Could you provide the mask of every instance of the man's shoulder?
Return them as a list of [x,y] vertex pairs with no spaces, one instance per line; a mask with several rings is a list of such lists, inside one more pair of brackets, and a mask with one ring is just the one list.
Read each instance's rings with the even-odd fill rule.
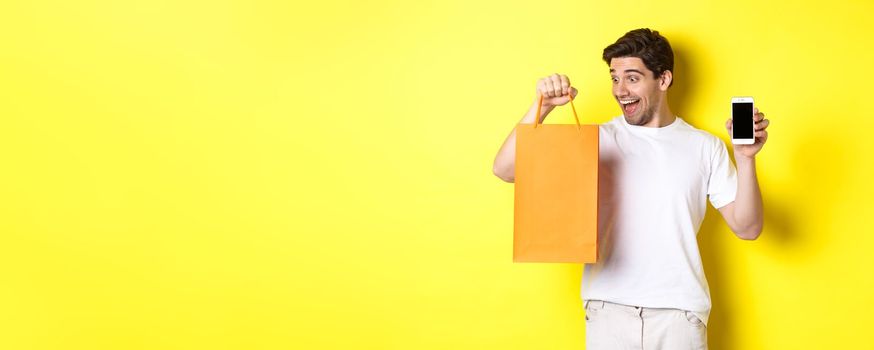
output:
[[716,147],[723,145],[723,141],[717,136],[710,132],[696,127],[687,122],[681,118],[682,123],[680,128],[678,128],[681,132],[686,133],[690,138],[711,146]]

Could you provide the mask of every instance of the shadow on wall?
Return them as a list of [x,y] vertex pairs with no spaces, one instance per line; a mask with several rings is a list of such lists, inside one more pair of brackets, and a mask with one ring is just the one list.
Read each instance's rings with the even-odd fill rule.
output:
[[691,116],[688,101],[692,101],[698,97],[692,94],[695,90],[689,88],[694,84],[697,75],[694,69],[694,65],[690,64],[690,61],[696,59],[693,55],[692,50],[685,49],[692,45],[684,45],[683,41],[669,39],[674,53],[674,62],[673,83],[669,89],[668,98],[669,105],[673,113],[687,121]]
[[[791,149],[791,154],[779,156],[789,160],[789,166],[782,169],[758,163],[758,175],[760,184],[769,177],[768,170],[791,173],[785,174],[771,174],[771,178],[778,178],[782,175],[792,179],[790,187],[770,181],[774,188],[762,187],[765,218],[765,229],[755,244],[773,245],[778,259],[808,257],[819,250],[825,244],[821,238],[812,237],[814,233],[804,229],[815,214],[818,222],[835,217],[835,213],[829,212],[830,205],[823,203],[833,203],[844,190],[841,179],[835,177],[846,173],[850,167],[844,151],[852,146],[842,144],[840,140],[815,135],[815,129],[800,135],[780,135],[779,118],[769,129],[770,133],[769,144],[777,142],[785,144],[791,143],[793,147],[780,147],[784,149]],[[744,313],[741,305],[733,305],[728,294],[741,289],[726,277],[732,271],[736,276],[738,267],[727,253],[723,243],[736,238],[731,234],[719,212],[708,203],[707,213],[699,232],[698,239],[705,272],[711,290],[712,308],[708,331],[708,341],[710,349],[717,350],[737,349],[740,345],[738,340],[751,336],[746,331],[734,326],[744,324],[744,320],[739,319]],[[675,70],[674,83],[669,94],[669,102],[673,111],[688,120],[697,118],[688,114],[689,108],[688,101],[694,101],[700,91],[695,89],[698,75],[694,68],[706,59],[700,52],[701,45],[692,45],[681,40],[671,42],[675,53]],[[793,120],[814,120],[813,116],[826,110],[804,109],[805,116],[793,115]],[[801,203],[819,202],[817,213],[804,213]],[[720,126],[728,116],[697,116],[699,122],[712,122],[709,118],[719,118]],[[812,157],[813,154],[829,154],[828,165],[822,164],[822,157]],[[816,186],[818,182],[826,178],[830,179],[830,186]],[[716,135],[726,142],[730,142],[726,134]],[[770,150],[767,144],[761,154]],[[698,50],[687,49],[694,47]]]
[[[830,211],[831,206],[823,203],[833,203],[843,191],[847,190],[835,176],[845,173],[848,163],[839,156],[847,146],[825,139],[822,143],[798,141],[787,158],[791,160],[791,166],[782,169],[758,163],[758,175],[760,184],[768,177],[767,170],[787,172],[796,188],[775,186],[768,189],[767,184],[777,184],[771,181],[762,186],[764,210],[764,229],[759,239],[752,244],[774,247],[768,250],[774,259],[790,264],[798,262],[797,259],[812,259],[826,246],[828,237],[813,237],[817,233],[805,228],[810,227],[813,219],[819,222],[832,220],[838,214]],[[737,275],[746,275],[743,271],[737,273],[737,268],[745,268],[734,263],[734,257],[729,256],[724,246],[729,240],[738,239],[731,234],[719,212],[708,204],[706,217],[699,232],[698,239],[705,272],[711,290],[712,310],[708,333],[710,348],[714,350],[739,349],[738,339],[762,334],[751,335],[746,331],[734,326],[745,324],[740,315],[750,314],[742,310],[742,305],[736,305],[728,295],[742,289],[724,276],[730,273]],[[814,152],[824,152],[835,155],[829,166],[824,166],[817,157],[808,157]],[[818,202],[816,213],[806,213],[803,207],[811,202]],[[834,179],[834,185],[826,187],[814,185],[823,178]],[[774,142],[781,134],[772,132],[768,142]],[[794,140],[805,140],[805,137],[795,135]],[[767,144],[761,152],[768,152]],[[746,266],[751,270],[756,266]]]
[[[712,308],[708,330],[708,342],[711,350],[720,350],[737,349],[740,345],[738,340],[753,336],[740,328],[734,327],[745,323],[740,317],[751,312],[744,312],[741,305],[734,304],[728,294],[743,289],[732,281],[724,277],[731,273],[744,276],[743,272],[737,273],[739,268],[756,268],[752,266],[746,267],[733,263],[733,257],[728,255],[725,246],[726,241],[737,239],[728,228],[720,213],[708,204],[706,216],[698,235],[699,246],[711,294]],[[765,207],[765,228],[759,239],[751,244],[772,244],[783,250],[797,250],[802,240],[794,224],[803,221],[800,214],[794,213],[770,198],[765,190],[763,197]]]

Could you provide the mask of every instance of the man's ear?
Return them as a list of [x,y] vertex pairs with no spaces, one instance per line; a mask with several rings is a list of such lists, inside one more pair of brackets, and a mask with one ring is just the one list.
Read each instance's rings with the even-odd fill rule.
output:
[[665,91],[671,86],[672,78],[672,72],[669,70],[667,70],[663,72],[659,78],[659,86],[660,90]]

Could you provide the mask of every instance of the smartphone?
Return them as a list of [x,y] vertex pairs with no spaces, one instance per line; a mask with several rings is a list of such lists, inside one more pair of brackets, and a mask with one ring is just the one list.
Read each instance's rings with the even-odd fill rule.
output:
[[754,120],[753,116],[754,106],[752,97],[733,97],[731,101],[732,105],[732,144],[753,144],[755,140],[754,135]]

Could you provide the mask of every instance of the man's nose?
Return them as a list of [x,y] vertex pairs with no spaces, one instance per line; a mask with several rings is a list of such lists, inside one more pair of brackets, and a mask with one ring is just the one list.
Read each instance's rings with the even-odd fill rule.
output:
[[614,92],[616,96],[626,96],[628,92],[625,83],[622,81],[617,82],[617,83],[614,88]]

